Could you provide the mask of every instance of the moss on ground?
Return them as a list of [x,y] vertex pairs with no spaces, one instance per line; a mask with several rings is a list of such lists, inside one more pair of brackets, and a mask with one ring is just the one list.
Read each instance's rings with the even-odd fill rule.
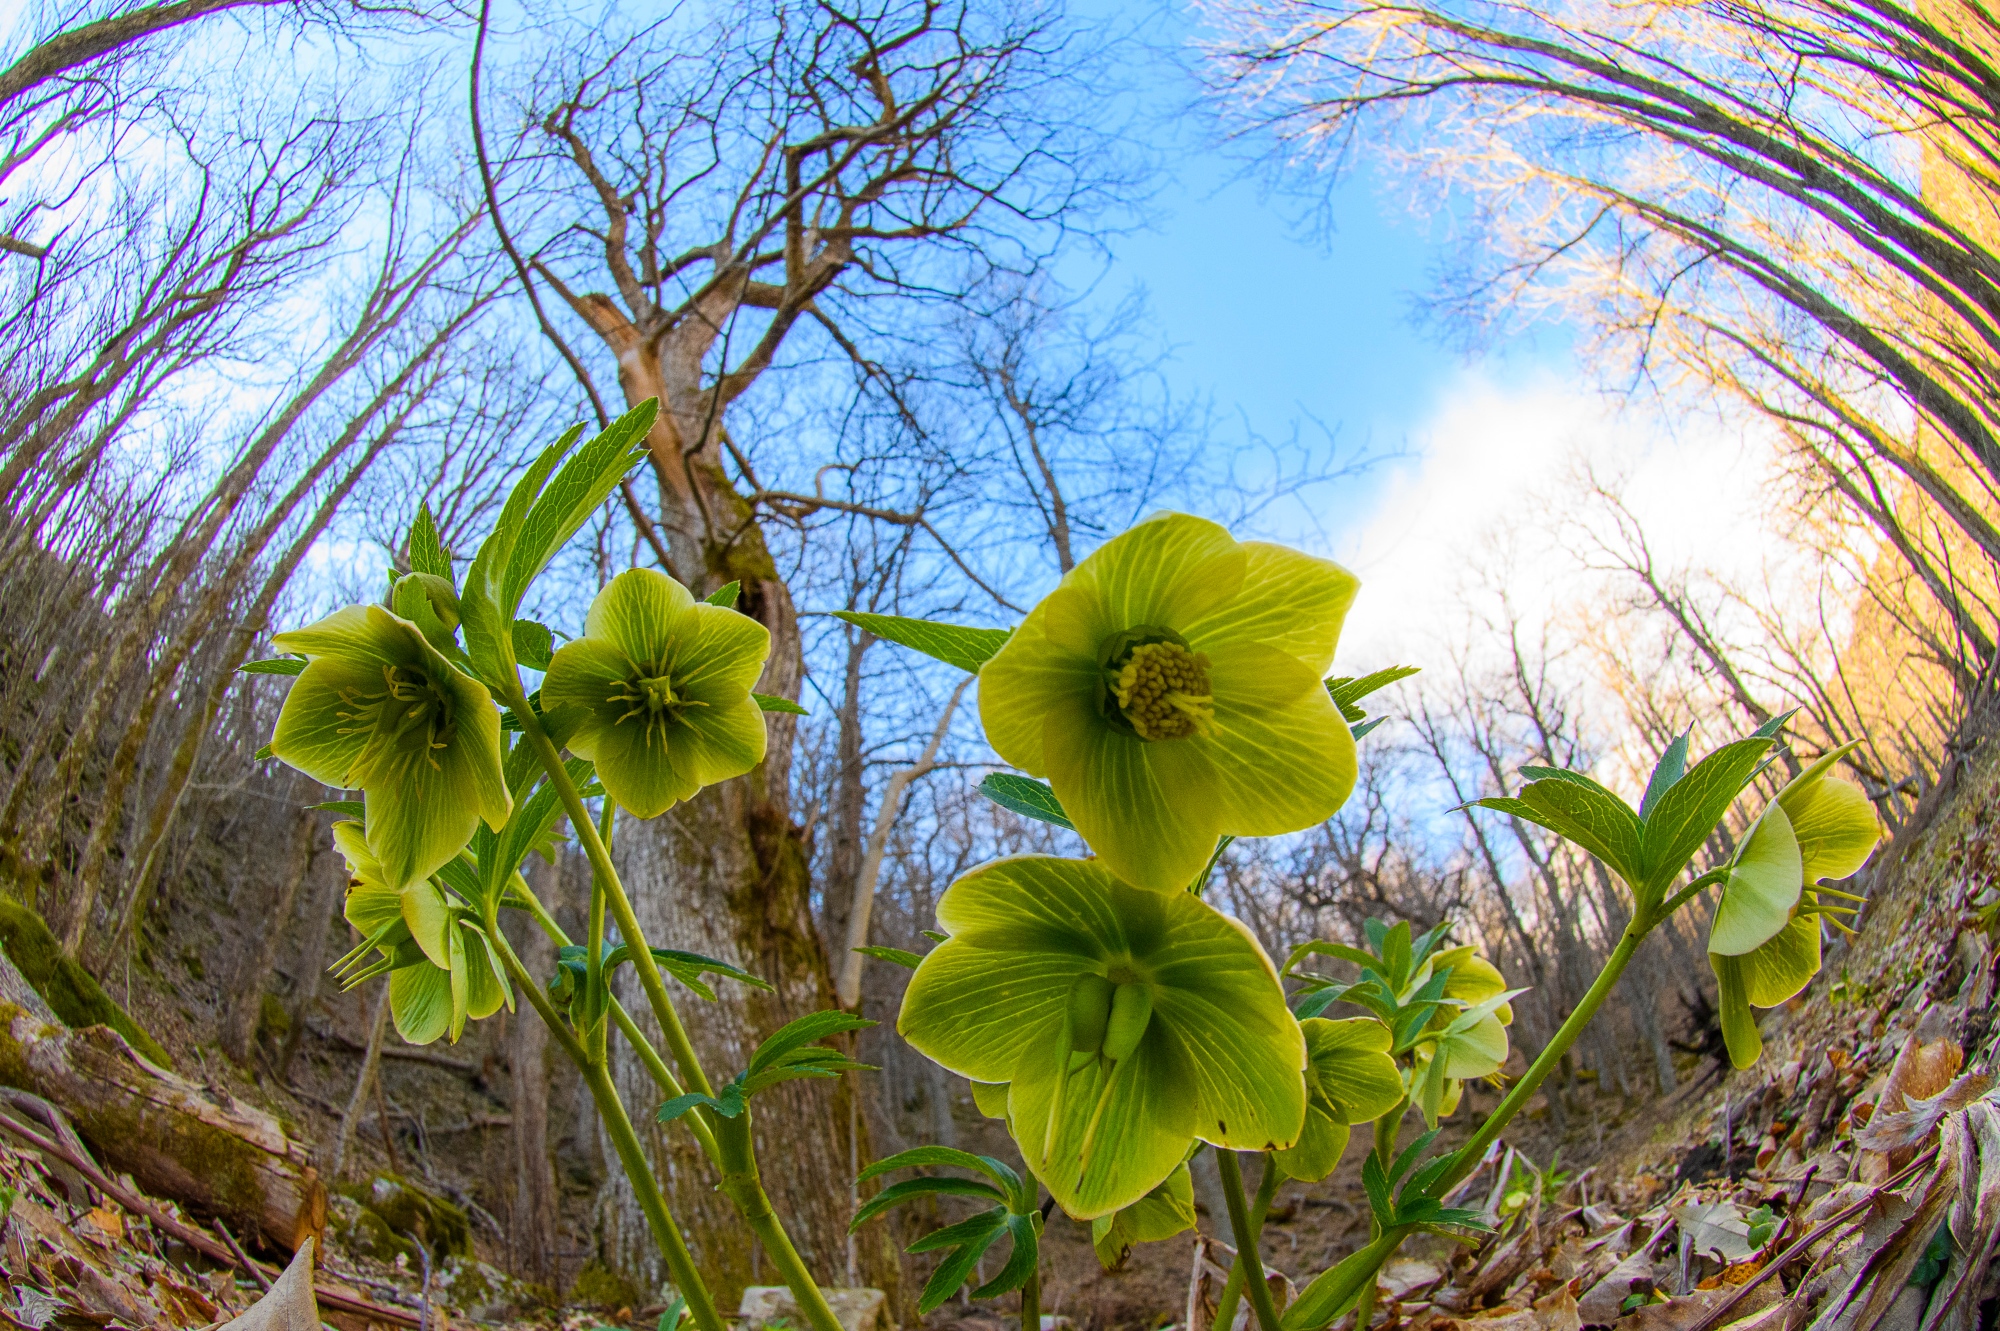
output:
[[0,896],[0,947],[61,1021],[72,1028],[103,1024],[118,1032],[141,1055],[161,1067],[173,1067],[166,1051],[118,1005],[80,964],[63,954],[60,944],[41,917],[22,904]]

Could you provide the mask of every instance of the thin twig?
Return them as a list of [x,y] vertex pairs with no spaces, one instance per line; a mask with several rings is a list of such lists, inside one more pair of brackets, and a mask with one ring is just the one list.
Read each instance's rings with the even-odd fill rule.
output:
[[269,1292],[273,1284],[256,1263],[252,1261],[223,1221],[219,1218],[214,1221],[214,1228],[222,1237],[241,1267],[247,1270],[262,1291]]

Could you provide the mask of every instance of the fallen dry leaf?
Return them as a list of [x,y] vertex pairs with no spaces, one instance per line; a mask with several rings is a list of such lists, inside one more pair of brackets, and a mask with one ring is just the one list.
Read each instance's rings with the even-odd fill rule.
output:
[[316,1242],[309,1236],[301,1245],[288,1267],[267,1292],[241,1315],[223,1325],[220,1331],[319,1331],[320,1324],[313,1280],[313,1255]]

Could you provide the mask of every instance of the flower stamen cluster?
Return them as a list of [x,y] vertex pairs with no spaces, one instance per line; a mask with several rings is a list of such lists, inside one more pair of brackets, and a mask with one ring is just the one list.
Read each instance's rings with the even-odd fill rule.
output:
[[626,705],[627,709],[613,723],[619,726],[636,717],[642,720],[643,743],[649,748],[654,745],[656,734],[661,747],[666,747],[668,727],[682,720],[682,712],[687,709],[707,706],[704,702],[677,695],[671,676],[664,669],[641,668],[652,672],[630,678],[606,697],[608,703]]
[[1123,718],[1139,738],[1150,741],[1183,739],[1213,727],[1214,703],[1208,657],[1173,641],[1156,641],[1134,645],[1108,673],[1108,686]]
[[382,667],[384,686],[380,691],[364,691],[358,684],[338,690],[337,720],[346,723],[337,728],[338,735],[369,735],[369,744],[356,765],[358,773],[391,780],[421,761],[434,770],[441,770],[436,752],[448,749],[453,720],[453,698],[448,690],[440,687],[423,671],[405,666],[387,665]]

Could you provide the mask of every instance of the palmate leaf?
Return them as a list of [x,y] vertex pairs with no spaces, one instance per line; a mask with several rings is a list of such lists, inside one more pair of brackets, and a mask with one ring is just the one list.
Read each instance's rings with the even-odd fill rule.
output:
[[924,1146],[901,1152],[870,1165],[857,1176],[857,1184],[901,1168],[944,1167],[965,1169],[983,1175],[992,1182],[949,1175],[923,1176],[892,1184],[861,1204],[850,1223],[849,1233],[856,1232],[862,1224],[903,1203],[939,1196],[982,1198],[999,1205],[921,1237],[906,1250],[912,1253],[950,1249],[950,1253],[931,1276],[920,1298],[920,1309],[927,1314],[961,1288],[971,1276],[983,1255],[1003,1234],[1012,1236],[1012,1253],[999,1273],[972,1293],[975,1298],[990,1298],[1020,1288],[1037,1268],[1041,1216],[1035,1202],[1039,1190],[1000,1160],[942,1146]]
[[1755,736],[1723,746],[1705,757],[1660,796],[1647,818],[1644,830],[1644,863],[1640,880],[1630,880],[1646,897],[1657,898],[1678,877],[1764,762],[1773,742],[1767,737]]
[[830,1010],[808,1014],[789,1023],[763,1041],[754,1052],[744,1072],[752,1076],[773,1066],[788,1053],[830,1035],[872,1027],[879,1023],[848,1013]]
[[833,616],[880,638],[905,646],[975,675],[981,666],[995,655],[1011,635],[1011,630],[984,629],[902,617],[837,610]]
[[510,618],[529,586],[558,551],[600,505],[626,473],[646,456],[645,439],[659,410],[657,400],[648,400],[633,408],[577,451],[539,494],[521,524],[499,585],[501,610]]

